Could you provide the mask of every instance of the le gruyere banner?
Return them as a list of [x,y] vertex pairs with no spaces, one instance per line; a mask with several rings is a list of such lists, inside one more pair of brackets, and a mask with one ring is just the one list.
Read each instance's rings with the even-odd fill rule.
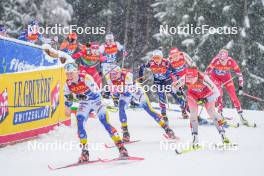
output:
[[0,74],[0,144],[7,143],[32,137],[48,131],[60,123],[70,123],[70,119],[64,115],[64,107],[63,88],[65,81],[65,75],[63,69],[59,68],[60,69],[53,69],[30,72],[10,74]]

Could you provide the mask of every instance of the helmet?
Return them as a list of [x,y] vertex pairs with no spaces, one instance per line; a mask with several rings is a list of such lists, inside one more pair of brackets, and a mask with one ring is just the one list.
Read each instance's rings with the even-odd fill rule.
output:
[[68,37],[70,40],[77,40],[77,34],[74,32],[73,32],[69,34]]
[[110,71],[109,75],[111,80],[118,80],[119,79],[121,75],[121,71],[120,67],[116,67],[116,68],[111,71]]
[[177,48],[172,48],[169,53],[170,56],[177,54],[179,51],[179,49]]
[[190,67],[192,68],[187,68],[185,73],[186,77],[186,82],[196,82],[196,81],[198,78],[198,71],[197,67]]
[[34,20],[32,21],[28,24],[28,29],[27,29],[29,34],[37,34],[39,29],[39,25],[38,21]]
[[228,57],[228,51],[225,49],[221,49],[218,54],[219,59],[224,60],[226,60]]
[[152,57],[158,56],[159,57],[163,58],[163,54],[161,50],[154,50],[152,53]]
[[114,37],[112,33],[108,33],[107,35],[106,33],[105,40],[106,41],[111,40],[109,41],[114,41]]
[[65,64],[64,68],[65,72],[78,72],[78,65],[75,63],[67,63],[69,64]]
[[33,20],[28,24],[31,26],[39,26],[39,24],[37,20]]

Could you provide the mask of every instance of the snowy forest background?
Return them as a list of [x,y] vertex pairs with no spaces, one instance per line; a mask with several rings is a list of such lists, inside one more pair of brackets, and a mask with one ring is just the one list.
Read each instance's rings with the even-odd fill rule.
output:
[[[133,70],[136,76],[138,65],[148,58],[150,52],[162,46],[166,57],[168,50],[172,47],[177,47],[186,52],[195,60],[202,71],[204,71],[208,64],[221,48],[228,48],[234,59],[236,59],[243,72],[245,80],[244,91],[252,95],[264,98],[264,64],[263,60],[264,54],[264,0],[160,0],[73,0],[0,0],[0,23],[4,24],[8,30],[8,34],[13,37],[17,37],[32,19],[36,19],[40,22],[41,26],[51,26],[55,24],[61,24],[65,26],[72,24],[76,24],[79,26],[105,26],[107,31],[113,32],[117,41],[124,45],[129,53],[125,62],[125,67]],[[161,25],[167,25],[172,26],[184,26],[188,24],[192,24],[198,26],[205,24],[215,27],[228,26],[236,26],[239,30],[238,34],[234,35],[205,34],[203,35],[171,35],[158,32]],[[240,97],[244,108],[251,109],[259,109],[263,110],[263,102],[257,102],[246,97]],[[88,41],[104,41],[104,35],[80,35],[79,40],[84,43]],[[225,97],[227,106],[232,107],[229,98]],[[64,36],[58,36],[61,43]]]

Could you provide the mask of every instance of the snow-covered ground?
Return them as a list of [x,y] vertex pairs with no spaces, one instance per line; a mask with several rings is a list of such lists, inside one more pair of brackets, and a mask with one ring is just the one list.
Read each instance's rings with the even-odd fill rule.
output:
[[[1,175],[6,176],[13,176],[17,175],[22,176],[45,176],[49,175],[60,176],[85,176],[90,175],[95,176],[99,175],[118,176],[153,175],[157,176],[166,175],[201,175],[205,176],[214,175],[246,175],[263,176],[264,150],[264,112],[252,111],[244,111],[249,120],[257,122],[258,128],[239,127],[238,129],[232,128],[227,129],[227,134],[232,141],[239,144],[238,150],[234,151],[220,151],[202,150],[181,155],[177,155],[173,150],[174,145],[171,146],[172,150],[165,150],[162,144],[166,141],[163,136],[163,132],[151,118],[146,113],[141,110],[128,110],[129,128],[132,139],[141,139],[142,141],[133,144],[127,145],[130,155],[144,157],[145,161],[121,161],[109,163],[100,163],[69,168],[60,170],[52,171],[47,168],[48,164],[52,164],[58,166],[76,162],[81,152],[76,148],[69,150],[70,143],[77,145],[78,141],[76,133],[76,126],[75,122],[71,127],[62,126],[51,132],[41,136],[33,140],[5,147],[0,149],[0,165]],[[119,156],[116,148],[109,149],[105,149],[103,145],[107,143],[111,144],[112,142],[103,127],[97,119],[89,119],[87,124],[89,141],[91,145],[91,159],[102,158],[111,158]],[[168,112],[170,123],[176,134],[180,137],[183,143],[191,139],[189,124],[188,120],[179,119],[180,113],[174,112]],[[220,138],[216,130],[213,126],[199,126],[199,138],[200,142],[220,142]],[[110,113],[110,120],[114,126],[120,128],[120,124],[118,118],[118,113]],[[234,110],[230,109],[226,109],[224,114],[238,118]],[[62,144],[66,145],[65,149],[55,149],[55,144],[62,148]],[[202,115],[204,118],[207,114],[203,111]],[[38,145],[38,149],[33,148]],[[49,149],[45,150],[45,146]]]

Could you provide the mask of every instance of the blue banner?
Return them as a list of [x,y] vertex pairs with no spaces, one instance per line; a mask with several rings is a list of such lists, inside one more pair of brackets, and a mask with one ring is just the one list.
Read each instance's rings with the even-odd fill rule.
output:
[[43,50],[42,49],[31,46],[26,45],[21,42],[19,40],[17,44],[16,39],[5,40],[0,38],[0,74],[18,72],[28,70],[32,70],[38,67],[43,66],[49,66],[56,65],[58,60],[52,58],[45,54]]

